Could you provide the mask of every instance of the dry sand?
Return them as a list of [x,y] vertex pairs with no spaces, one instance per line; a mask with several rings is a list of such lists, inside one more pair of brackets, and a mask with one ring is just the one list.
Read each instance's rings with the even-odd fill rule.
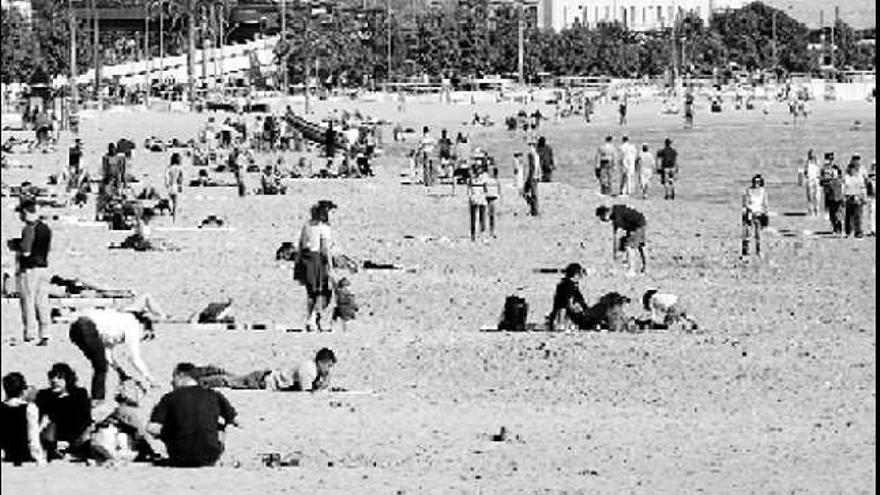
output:
[[[363,316],[348,333],[225,332],[166,327],[145,348],[145,360],[159,377],[167,377],[176,362],[213,363],[241,371],[287,364],[328,345],[340,356],[334,383],[373,395],[225,392],[240,413],[245,428],[231,431],[221,467],[192,471],[135,466],[96,468],[55,463],[46,468],[2,466],[3,494],[86,494],[98,489],[132,493],[646,493],[858,494],[875,490],[875,242],[767,235],[768,260],[744,266],[739,262],[739,194],[753,172],[766,175],[775,228],[828,230],[825,220],[780,215],[804,209],[803,190],[795,185],[796,164],[810,148],[836,151],[843,161],[856,150],[870,163],[875,154],[875,120],[873,103],[818,103],[807,126],[794,129],[780,105],[766,119],[758,112],[697,113],[697,130],[682,131],[679,117],[659,116],[657,103],[633,107],[628,131],[635,143],[649,142],[654,150],[668,134],[674,137],[683,165],[678,201],[664,202],[658,185],[649,201],[629,200],[648,217],[649,272],[631,280],[610,263],[610,231],[591,214],[601,200],[591,173],[594,149],[608,131],[619,137],[612,106],[600,107],[598,122],[586,127],[579,119],[547,124],[543,131],[556,151],[559,183],[542,187],[542,218],[528,218],[524,203],[506,188],[497,240],[483,245],[468,242],[466,196],[427,196],[423,187],[398,185],[406,146],[389,145],[374,180],[293,181],[288,196],[236,198],[233,188],[186,190],[181,225],[194,226],[209,213],[226,217],[234,232],[159,232],[184,248],[181,252],[151,254],[106,249],[127,234],[54,222],[52,272],[110,286],[150,292],[174,315],[185,316],[212,301],[233,297],[238,319],[300,326],[305,316],[304,290],[292,282],[289,267],[273,260],[279,242],[295,239],[311,203],[325,197],[341,206],[331,218],[343,251],[357,258],[419,266],[418,273],[363,271],[351,277]],[[534,273],[533,268],[559,266],[578,260],[592,271],[582,286],[589,300],[613,289],[637,299],[652,284],[685,296],[705,331],[697,335],[659,332],[640,334],[577,333],[572,335],[479,333],[479,326],[495,323],[505,296],[520,288],[530,304],[530,320],[540,321],[549,309],[557,276]],[[501,128],[463,128],[474,107],[410,103],[402,116],[389,103],[356,105],[370,115],[402,120],[405,126],[469,131],[473,144],[491,149],[509,178],[511,152],[523,148],[522,138]],[[83,132],[92,171],[107,141],[127,135],[140,145],[146,136],[190,138],[205,116],[119,112],[85,120]],[[52,362],[69,361],[86,384],[92,374],[85,358],[66,340],[67,327],[56,324],[49,348],[2,346],[2,373],[19,370],[40,387]],[[3,171],[4,183],[44,178],[67,161],[65,141],[59,154],[20,157],[36,169]],[[137,150],[134,170],[157,182],[168,156]],[[275,470],[260,466],[260,452],[302,452],[302,466]],[[2,339],[21,335],[16,304],[2,304]],[[10,198],[2,199],[2,245],[20,230]],[[519,107],[477,105],[500,122]],[[503,425],[512,434],[506,443],[489,440]],[[403,238],[407,235],[447,237],[432,243]],[[66,212],[89,219],[92,207]],[[855,118],[864,122],[861,131],[848,130]],[[149,407],[169,386],[149,398]]]

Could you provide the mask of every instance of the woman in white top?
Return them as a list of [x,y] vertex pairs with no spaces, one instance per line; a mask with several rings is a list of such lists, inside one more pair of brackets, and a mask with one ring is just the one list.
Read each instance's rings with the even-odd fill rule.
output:
[[749,242],[751,237],[754,236],[755,242],[755,251],[758,256],[762,257],[760,246],[761,232],[768,224],[768,207],[766,190],[764,188],[764,181],[761,175],[757,174],[752,179],[750,187],[745,190],[743,197],[743,203],[742,222],[743,226],[742,255],[745,259],[749,254]]
[[311,219],[302,227],[299,245],[299,257],[295,271],[294,278],[299,281],[306,287],[308,316],[306,324],[306,332],[315,329],[322,332],[321,321],[328,307],[332,295],[331,280],[333,265],[331,230],[329,224],[329,211],[337,206],[330,201],[322,200],[311,208]]
[[808,214],[812,216],[819,216],[819,193],[820,189],[819,184],[820,168],[813,149],[809,149],[803,168],[799,171],[805,187],[808,205]]
[[484,165],[478,165],[468,182],[467,190],[468,194],[470,217],[470,229],[472,241],[476,241],[476,229],[477,219],[479,218],[480,231],[481,235],[486,229],[487,191],[488,174]]

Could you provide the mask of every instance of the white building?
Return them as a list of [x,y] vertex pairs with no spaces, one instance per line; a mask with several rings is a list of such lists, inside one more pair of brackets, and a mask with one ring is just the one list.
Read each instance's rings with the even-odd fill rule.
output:
[[676,13],[694,12],[707,23],[711,12],[733,8],[739,8],[746,4],[747,0],[541,0],[538,7],[539,26],[546,29],[560,30],[571,27],[576,23],[591,27],[604,22],[617,22],[629,29],[637,31],[646,31],[670,27],[676,18]]

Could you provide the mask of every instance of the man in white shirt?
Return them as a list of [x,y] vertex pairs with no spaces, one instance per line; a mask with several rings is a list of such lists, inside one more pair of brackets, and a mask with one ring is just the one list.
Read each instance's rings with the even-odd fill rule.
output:
[[144,379],[136,381],[143,390],[156,383],[140,355],[140,341],[153,339],[152,318],[166,318],[164,314],[149,296],[145,295],[121,310],[111,309],[95,309],[84,311],[81,317],[71,324],[69,335],[70,339],[83,353],[93,366],[93,374],[91,386],[91,394],[93,402],[101,402],[105,399],[106,375],[109,367],[113,367],[118,374],[121,382],[131,376],[124,370],[112,352],[123,343],[128,348],[131,362]]
[[635,146],[629,142],[629,137],[625,135],[622,139],[622,143],[619,148],[619,153],[621,161],[621,196],[627,196],[633,192],[633,185],[635,174],[635,168],[638,152]]

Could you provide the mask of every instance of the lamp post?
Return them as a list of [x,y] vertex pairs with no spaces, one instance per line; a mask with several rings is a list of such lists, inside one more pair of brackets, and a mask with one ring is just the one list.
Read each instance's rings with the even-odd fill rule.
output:
[[519,83],[520,85],[524,84],[524,31],[525,27],[524,14],[524,0],[518,0],[517,4],[518,14],[518,45],[517,70]]
[[149,49],[149,19],[150,15],[149,8],[149,4],[145,4],[144,11],[144,21],[145,25],[144,34],[144,44],[143,48],[144,52],[145,74],[145,81],[146,85],[145,94],[145,104],[148,109],[150,105],[151,81],[151,60],[152,58]]
[[76,49],[76,19],[74,11],[72,7],[72,0],[68,0],[69,27],[70,33],[70,79],[71,107],[70,111],[71,115],[75,115],[77,111],[79,95],[78,94]]
[[[285,51],[280,62],[280,68],[282,72],[282,82],[283,94],[287,96],[289,89],[288,59],[289,51]],[[281,0],[281,39],[284,44],[285,50],[287,50],[287,34],[286,11],[286,0]]]

